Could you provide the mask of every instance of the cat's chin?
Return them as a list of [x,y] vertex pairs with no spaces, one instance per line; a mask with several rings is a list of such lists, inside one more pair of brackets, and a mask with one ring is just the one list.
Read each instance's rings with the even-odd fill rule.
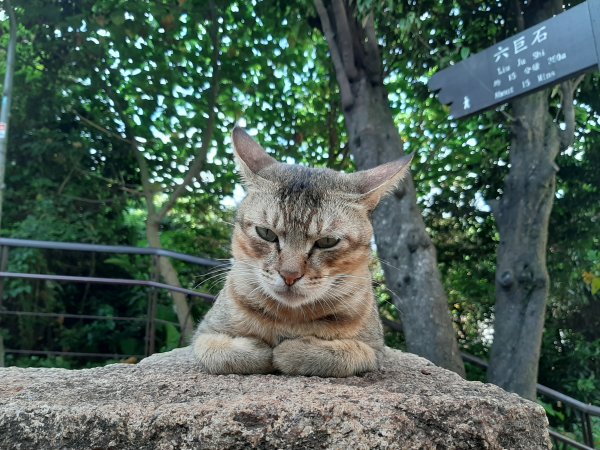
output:
[[276,301],[288,307],[293,308],[297,308],[308,304],[313,302],[312,298],[298,293],[293,290],[289,289],[285,289],[280,291],[270,290],[270,296]]

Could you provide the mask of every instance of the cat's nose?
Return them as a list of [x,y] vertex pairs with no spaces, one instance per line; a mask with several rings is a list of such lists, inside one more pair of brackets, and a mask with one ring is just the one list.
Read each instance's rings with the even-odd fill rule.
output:
[[299,272],[293,271],[287,271],[283,270],[279,272],[281,277],[282,277],[286,285],[291,286],[297,282],[298,280],[302,278],[303,274]]

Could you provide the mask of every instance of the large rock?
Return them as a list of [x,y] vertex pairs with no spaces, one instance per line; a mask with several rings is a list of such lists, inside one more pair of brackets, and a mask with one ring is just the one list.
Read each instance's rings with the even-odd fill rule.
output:
[[550,448],[545,414],[541,407],[491,385],[465,381],[456,375],[413,355],[389,349],[383,371],[344,379],[325,379],[314,377],[211,375],[201,373],[190,355],[189,347],[150,357],[135,365],[116,364],[100,368],[75,371],[60,369],[0,369],[0,449],[151,449],[240,449],[251,448],[304,449],[320,448],[341,449],[542,449]]

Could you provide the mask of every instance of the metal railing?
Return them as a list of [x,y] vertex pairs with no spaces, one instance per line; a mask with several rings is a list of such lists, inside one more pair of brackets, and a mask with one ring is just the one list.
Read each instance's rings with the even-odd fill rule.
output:
[[[156,318],[157,290],[162,289],[179,292],[212,303],[215,297],[208,294],[159,282],[157,263],[159,257],[167,257],[202,266],[216,267],[228,265],[213,260],[184,254],[163,249],[100,245],[0,238],[0,316],[32,316],[54,318],[73,318],[93,320],[142,321],[146,323],[145,340],[145,356],[154,353],[155,327],[157,323],[170,324],[180,328],[179,323]],[[143,286],[149,288],[148,299],[148,311],[146,317],[107,316],[84,314],[51,313],[5,310],[2,307],[3,283],[5,278],[13,278],[67,282],[135,286]],[[152,257],[151,280],[91,277],[92,276],[71,276],[48,274],[38,274],[7,272],[9,248],[13,247],[123,254],[147,255]],[[582,450],[594,450],[594,438],[591,417],[600,417],[600,407],[584,403],[541,384],[537,384],[537,393],[561,403],[573,409],[581,420],[581,425],[584,443],[578,442],[551,429],[548,431],[555,443],[561,442]],[[110,353],[94,353],[59,351],[49,351],[14,349],[6,348],[5,353],[37,355],[120,359],[138,355]],[[464,361],[487,369],[488,363],[482,359],[464,352],[461,354]],[[389,328],[402,332],[400,323],[382,317],[383,324]]]
[[[600,407],[582,402],[541,384],[537,384],[536,388],[538,396],[543,396],[561,403],[574,411],[580,420],[583,439],[584,443],[578,442],[551,429],[549,431],[551,437],[556,443],[561,442],[582,450],[594,450],[595,446],[592,423],[592,417],[600,417]],[[488,363],[482,359],[464,352],[460,354],[465,361],[485,369],[488,369]]]
[[[584,443],[583,444],[574,440],[549,428],[549,433],[555,445],[559,442],[569,445],[577,449],[586,450],[595,450],[594,438],[591,417],[600,417],[600,407],[582,402],[541,384],[537,384],[536,387],[538,395],[544,396],[550,398],[567,406],[574,410],[580,420]],[[461,352],[461,356],[464,361],[480,367],[484,369],[488,369],[488,363],[481,358],[469,354],[465,352]],[[402,332],[401,324],[383,317],[381,322],[386,326],[394,330]]]
[[[107,320],[136,322],[142,321],[146,323],[145,334],[145,349],[144,354],[91,353],[79,352],[5,348],[4,353],[9,354],[22,354],[54,356],[64,356],[115,359],[121,359],[131,357],[149,356],[155,352],[156,323],[171,324],[179,328],[179,323],[162,320],[155,317],[158,298],[158,288],[181,293],[209,302],[214,302],[214,296],[193,290],[167,284],[160,282],[157,267],[159,257],[166,257],[201,266],[215,267],[227,265],[213,260],[157,248],[145,248],[126,246],[102,245],[31,240],[26,240],[7,238],[0,238],[0,316],[20,316],[66,318],[74,318],[92,320]],[[148,298],[147,313],[145,317],[130,317],[77,314],[32,312],[9,310],[2,309],[2,302],[4,287],[4,279],[14,279],[41,280],[64,282],[132,286],[140,286],[148,288]],[[140,255],[150,256],[152,260],[150,270],[151,280],[97,277],[89,276],[73,276],[50,274],[37,274],[13,272],[7,272],[9,253],[9,249],[14,247],[50,250]]]

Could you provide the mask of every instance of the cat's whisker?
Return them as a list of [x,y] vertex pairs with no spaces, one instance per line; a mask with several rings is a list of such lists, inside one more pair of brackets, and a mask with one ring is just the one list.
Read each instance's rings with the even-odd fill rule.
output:
[[208,291],[213,291],[217,288],[218,288],[222,287],[225,283],[227,278],[227,276],[223,276],[223,277],[212,280],[207,286]]
[[209,270],[205,273],[199,274],[193,277],[196,279],[211,275],[220,272],[230,270],[231,266],[228,264],[221,264],[219,265],[214,267]]
[[254,293],[258,291],[259,289],[260,291],[261,286],[259,285],[257,285],[253,290],[248,293],[248,297],[253,298]]
[[382,302],[390,306],[398,313],[401,318],[402,314],[399,308],[394,304],[388,300],[383,299]]
[[382,258],[378,256],[375,259],[379,262],[384,264],[390,267],[399,271],[403,271],[401,269],[395,266]]
[[369,280],[372,284],[374,284],[381,288],[382,288],[397,297],[401,296],[396,292],[385,285],[384,283],[364,277],[360,277],[346,274],[342,274],[337,276],[340,278],[356,278],[365,280]]
[[230,222],[223,219],[219,217],[217,217],[218,220],[224,223],[233,227],[235,227],[235,223]]
[[209,270],[208,274],[209,273],[213,270],[219,269],[222,268],[230,267],[229,259],[214,259],[217,261],[227,261],[213,267],[213,269]]
[[199,278],[209,276],[218,273],[226,272],[232,269],[230,265],[221,265],[203,274],[197,275],[196,278]]
[[[356,295],[355,289],[358,288],[364,287],[364,283],[355,281],[355,279],[372,282],[387,291],[394,296],[398,296],[398,294],[381,283],[372,280],[366,277],[357,276],[346,274],[341,274],[336,277],[344,279],[344,284],[336,288],[336,296],[330,296],[330,298],[335,298],[339,301],[342,301],[350,295]],[[392,302],[386,299],[378,298],[378,301],[389,305],[400,314],[401,313],[398,307]],[[332,276],[326,276],[325,278],[337,278]],[[356,306],[352,309],[356,313]],[[344,306],[348,307],[351,305],[347,304]]]
[[333,314],[335,321],[338,321],[338,318],[336,314],[335,307],[335,303],[326,298],[321,299],[324,301],[331,311],[332,315]]
[[315,315],[315,309],[318,305],[316,301],[310,301],[310,299],[308,299],[309,301],[305,303],[301,306],[299,307],[303,310],[308,308],[311,315],[311,317]]
[[354,313],[358,313],[358,306],[350,302],[345,302],[350,296],[355,294],[357,292],[350,286],[346,286],[347,289],[340,289],[333,293],[333,295],[328,295],[327,299],[333,302],[338,302],[343,303],[342,307],[350,309]]
[[257,269],[261,271],[265,271],[265,269],[257,265],[254,265],[249,263],[245,261],[237,260],[235,260],[232,265],[232,267],[234,267],[238,264],[240,264]]
[[198,284],[198,286],[201,285],[206,282],[217,277],[224,276],[228,275],[230,271],[229,269],[225,270],[226,269],[223,269],[218,272],[215,272],[213,273]]
[[224,283],[224,280],[214,280],[216,281],[212,282],[204,287],[204,289],[210,293],[214,293],[212,294],[218,295],[219,291],[221,290],[220,287],[221,284]]
[[261,283],[256,280],[253,272],[247,272],[245,273],[241,272],[237,272],[236,275],[242,275],[251,276],[249,278],[242,276],[237,276],[231,277],[231,282],[235,287],[239,288],[243,288],[249,285],[253,285],[255,284],[260,285]]
[[229,273],[228,269],[227,271],[223,271],[216,273],[214,273],[209,276],[205,278],[201,281],[195,285],[196,287],[200,286],[210,280],[216,277],[226,275]]
[[[196,285],[195,284],[195,289],[197,289],[206,283],[210,282],[208,286],[211,289],[216,285],[221,283],[225,281],[230,272],[231,271],[227,270],[226,271],[215,274],[209,277]],[[253,275],[253,273],[249,270],[245,272],[241,271],[237,272],[241,275]]]

